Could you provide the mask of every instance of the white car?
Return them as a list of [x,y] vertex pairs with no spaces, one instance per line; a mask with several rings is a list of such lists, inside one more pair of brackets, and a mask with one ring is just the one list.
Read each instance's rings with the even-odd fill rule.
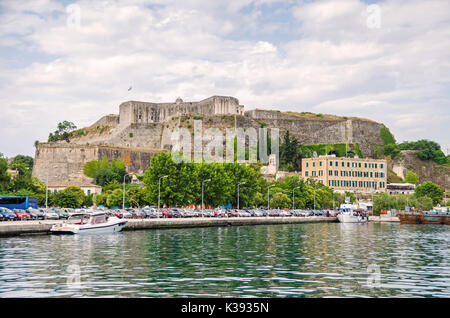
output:
[[45,216],[45,219],[56,220],[60,219],[59,218],[59,215],[54,211],[46,211],[44,212]]
[[123,211],[119,211],[122,212],[123,218],[133,218],[133,214],[130,212],[125,210]]

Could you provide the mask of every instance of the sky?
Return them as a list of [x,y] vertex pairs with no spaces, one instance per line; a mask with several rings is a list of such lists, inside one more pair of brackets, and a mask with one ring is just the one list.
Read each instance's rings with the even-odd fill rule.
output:
[[174,102],[178,96],[185,101],[198,101],[214,95],[234,96],[247,110],[258,108],[364,117],[386,124],[399,142],[426,139],[437,141],[447,155],[450,143],[450,0],[390,0],[382,1],[338,0],[329,1],[255,0],[212,1],[208,0],[90,0],[72,1],[40,0],[0,0],[0,152],[9,157],[21,154],[34,156],[34,141],[45,142],[58,123],[68,119],[80,128],[92,124],[106,114],[118,114],[120,103],[129,100],[153,102]]

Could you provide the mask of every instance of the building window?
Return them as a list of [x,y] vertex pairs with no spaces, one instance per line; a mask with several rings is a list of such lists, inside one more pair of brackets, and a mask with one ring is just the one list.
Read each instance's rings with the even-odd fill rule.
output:
[[333,162],[331,160],[330,162],[330,166],[333,166]]
[[305,173],[306,178],[307,177],[309,176],[309,172],[307,170]]
[[309,163],[307,161],[306,166],[307,167],[309,167]]

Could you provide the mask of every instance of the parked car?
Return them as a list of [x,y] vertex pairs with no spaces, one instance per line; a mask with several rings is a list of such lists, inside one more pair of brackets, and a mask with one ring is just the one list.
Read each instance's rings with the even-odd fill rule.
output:
[[172,218],[173,216],[173,212],[171,210],[165,209],[164,209],[162,213],[164,218]]
[[29,215],[26,211],[17,209],[13,210],[13,211],[16,215],[17,216],[17,220],[24,221],[29,220],[31,219],[31,215]]
[[228,216],[231,217],[238,217],[239,215],[238,211],[236,210],[229,210],[228,212]]
[[123,218],[125,218],[129,219],[133,218],[133,214],[129,211],[125,210],[120,211],[122,214]]
[[68,219],[70,215],[69,214],[65,209],[59,209],[54,211],[59,215],[59,219]]
[[47,210],[43,213],[45,214],[45,219],[54,220],[58,220],[59,218],[59,213],[58,215],[55,211],[51,210]]
[[287,217],[291,216],[291,215],[288,211],[284,210],[280,210],[278,213],[279,216],[282,217]]
[[38,220],[44,220],[45,218],[45,210],[41,209],[31,209],[36,215]]
[[133,218],[142,219],[146,217],[146,215],[143,211],[139,210],[135,210],[131,213],[133,214]]
[[36,212],[34,212],[36,211],[32,209],[28,209],[23,212],[27,213],[30,217],[30,220],[37,220],[38,218],[38,216]]
[[122,212],[117,210],[116,211],[112,211],[112,214],[116,217],[122,219],[124,217]]
[[0,217],[2,221],[13,221],[17,220],[17,218],[16,214],[12,211],[6,208],[0,207]]

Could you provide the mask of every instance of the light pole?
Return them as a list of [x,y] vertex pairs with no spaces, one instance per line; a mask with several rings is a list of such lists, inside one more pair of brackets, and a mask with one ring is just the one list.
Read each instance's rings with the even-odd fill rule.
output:
[[275,186],[276,185],[272,185],[268,187],[268,205],[267,206],[269,210],[270,208],[270,188]]
[[335,200],[334,191],[332,188],[333,202],[333,212],[335,209]]
[[[47,210],[48,208],[48,184],[49,174],[49,170],[47,170],[46,186],[46,197],[45,206]],[[57,168],[56,164],[55,166],[51,167],[53,168]]]
[[240,182],[242,183],[238,183],[237,192],[237,207],[239,211],[239,186],[246,183],[247,182]]
[[158,213],[157,217],[159,218],[160,210],[160,191],[161,179],[166,178],[169,176],[167,175],[165,176],[163,176],[159,178],[158,185]]
[[293,197],[292,202],[293,200],[293,205],[292,210],[296,209],[295,208],[295,196],[294,192],[295,194],[295,189],[302,188],[299,186],[294,188],[293,189]]
[[123,183],[123,202],[122,209],[125,209],[125,180],[128,175],[127,173],[125,176],[124,174]]
[[316,209],[316,182],[314,179],[314,212]]
[[207,182],[211,181],[211,179],[205,179],[207,180],[203,180],[202,183],[202,214],[203,216],[204,204],[204,183]]

